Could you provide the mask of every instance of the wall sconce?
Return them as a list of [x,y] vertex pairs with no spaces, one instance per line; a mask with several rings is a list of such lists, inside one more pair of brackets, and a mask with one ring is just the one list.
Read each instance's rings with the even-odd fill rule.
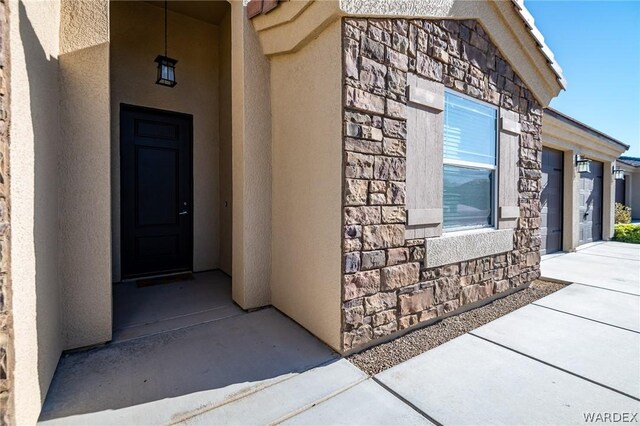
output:
[[614,179],[619,180],[624,180],[625,178],[624,174],[624,170],[613,167],[612,174],[613,172],[614,178]]
[[576,168],[579,173],[590,173],[590,166],[591,160],[590,160],[579,155],[576,158]]

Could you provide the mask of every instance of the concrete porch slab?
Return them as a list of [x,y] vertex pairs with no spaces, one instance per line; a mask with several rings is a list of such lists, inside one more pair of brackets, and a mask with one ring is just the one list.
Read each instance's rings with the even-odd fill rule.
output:
[[534,304],[554,309],[560,311],[629,330],[640,332],[640,297],[633,295],[605,289],[577,284],[572,284],[562,290],[535,301]]
[[195,410],[204,409],[255,391],[337,358],[337,354],[292,321],[272,308],[218,321],[102,347],[94,350],[67,355],[61,359],[46,399],[40,419],[41,424],[166,424]]
[[471,332],[472,335],[476,335],[557,367],[640,399],[640,334],[537,306],[529,305],[498,319]]
[[138,288],[136,282],[125,282],[113,284],[113,292],[114,324],[113,341],[116,342],[190,326],[243,314],[243,310],[233,303],[231,295],[231,277],[218,270],[206,272],[194,273],[192,280],[185,280]]
[[464,335],[380,374],[376,378],[440,424],[585,424],[585,413],[598,412],[637,412],[640,408],[640,402],[620,394],[471,335]]
[[278,421],[290,417],[367,379],[367,375],[348,361],[341,359],[323,366],[318,367],[279,382],[260,391],[232,401],[214,409],[204,412],[196,413],[191,417],[185,417],[183,424],[196,425],[264,425],[278,423]]
[[286,425],[365,425],[369,426],[378,425],[428,425],[432,424],[423,416],[371,379],[361,383],[283,422]]
[[129,340],[161,333],[202,324],[210,322],[224,320],[235,316],[247,314],[242,309],[234,305],[222,306],[199,312],[163,319],[146,324],[122,328],[114,330],[112,343],[123,342]]
[[569,282],[589,285],[633,294],[640,295],[640,245],[612,242],[602,242],[574,252],[551,258],[545,258],[541,263],[541,269],[542,277]]

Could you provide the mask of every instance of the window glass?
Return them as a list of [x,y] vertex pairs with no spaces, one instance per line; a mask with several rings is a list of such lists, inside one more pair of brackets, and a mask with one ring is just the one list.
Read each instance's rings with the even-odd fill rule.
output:
[[494,226],[494,214],[497,132],[497,109],[474,100],[445,91],[444,146],[444,171],[443,176],[444,184],[443,229],[448,230]]
[[445,165],[444,170],[444,228],[481,227],[492,225],[493,184],[493,170],[487,170]]
[[446,91],[445,96],[444,139],[444,158],[491,165],[496,165],[496,124],[497,112],[494,108],[454,94]]

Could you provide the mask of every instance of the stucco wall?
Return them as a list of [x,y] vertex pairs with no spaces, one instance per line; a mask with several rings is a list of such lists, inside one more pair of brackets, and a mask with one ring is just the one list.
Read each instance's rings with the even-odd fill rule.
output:
[[98,45],[60,55],[60,132],[62,141],[59,152],[59,170],[60,186],[58,194],[60,242],[59,256],[64,349],[71,349],[109,341],[111,337],[111,280],[110,187],[110,159],[109,62],[109,43],[102,43]]
[[233,257],[232,261],[233,283],[233,300],[246,309],[267,305],[270,301],[269,278],[271,274],[271,120],[269,78],[270,74],[269,61],[262,53],[258,37],[247,18],[242,2],[234,0],[231,4],[232,36],[232,131],[233,203]]
[[296,53],[273,57],[271,63],[271,76],[273,127],[273,169],[272,268],[271,287],[273,304],[335,349],[340,350],[340,294],[341,162],[341,29],[340,22],[335,22],[316,39]]
[[108,17],[108,0],[85,1],[63,0],[61,4],[59,76],[60,98],[60,147],[58,151],[58,169],[59,183],[57,204],[58,208],[59,249],[58,253],[63,349],[70,349],[108,341],[111,337],[111,315],[110,208],[109,142]]
[[231,113],[231,75],[231,12],[230,7],[220,25],[220,61],[220,112],[219,116],[220,126],[220,232],[220,269],[231,276],[232,272],[232,220],[233,212],[232,207],[233,203],[232,182],[232,145],[231,134],[232,130]]
[[10,41],[11,71],[11,109],[13,117],[10,132],[13,143],[10,151],[12,208],[11,224],[12,234],[12,247],[11,256],[13,287],[13,305],[15,341],[15,424],[31,424],[35,422],[62,349],[60,322],[58,268],[57,207],[58,180],[57,175],[57,151],[59,147],[58,86],[58,39],[60,4],[56,2],[26,1],[11,1],[9,6],[11,15]]
[[220,264],[220,249],[219,134],[219,89],[218,85],[219,47],[219,27],[177,13],[169,12],[169,56],[178,59],[176,73],[178,84],[173,88],[155,85],[156,69],[153,59],[164,51],[164,9],[141,2],[111,2],[111,70],[112,160],[113,267],[114,281],[120,280],[120,227],[119,216],[120,206],[119,183],[119,111],[121,103],[131,104],[190,114],[194,115],[193,150],[193,175],[194,271],[200,271],[218,268]]
[[612,173],[613,167],[613,162],[603,162],[603,195],[602,224],[602,236],[603,240],[610,240],[614,234],[615,212],[615,180]]
[[563,166],[563,219],[562,223],[563,229],[562,246],[563,250],[568,252],[573,250],[577,244],[579,237],[579,175],[574,166],[575,154],[573,150],[562,151],[564,155]]

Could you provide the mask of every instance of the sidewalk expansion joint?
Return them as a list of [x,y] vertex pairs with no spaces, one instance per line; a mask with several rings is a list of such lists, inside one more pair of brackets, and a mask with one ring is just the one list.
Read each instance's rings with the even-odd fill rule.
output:
[[491,340],[481,336],[469,332],[468,334],[482,340],[518,354],[525,357],[558,370],[568,374],[612,391],[637,401],[640,402],[640,398],[631,395],[607,385],[598,382],[550,363],[517,350]]
[[535,301],[530,304],[532,305],[543,308],[579,318],[597,323],[608,326],[635,333],[640,334],[640,332],[635,330],[620,326],[615,325],[583,316],[568,312],[558,309],[538,304]]
[[375,382],[386,390],[402,402],[411,408],[432,423],[437,426],[442,426],[444,425],[423,411],[414,404],[405,398],[397,392],[385,384],[375,377],[371,377]]
[[615,256],[607,255],[592,253],[579,253],[581,254],[598,257],[603,257],[615,259],[620,260],[626,260],[640,262],[640,259],[633,259],[626,257]]
[[628,292],[609,288],[602,287],[590,284],[588,284],[577,282],[572,282],[571,284],[579,285],[609,291],[624,294],[633,296],[638,297],[640,297],[640,295],[638,294]]

